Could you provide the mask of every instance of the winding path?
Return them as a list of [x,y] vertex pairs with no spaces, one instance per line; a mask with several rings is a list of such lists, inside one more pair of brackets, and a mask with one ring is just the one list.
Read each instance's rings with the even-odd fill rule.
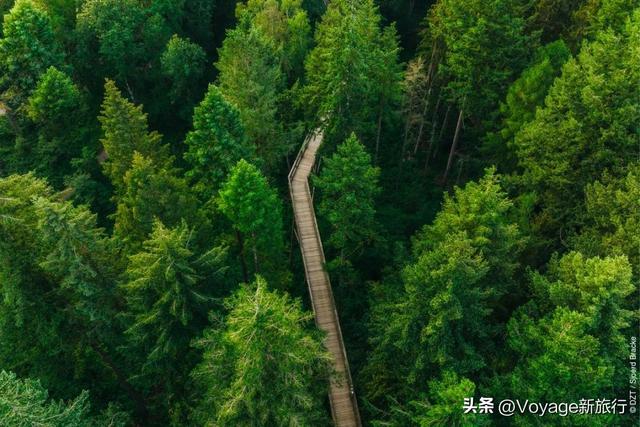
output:
[[303,259],[306,277],[317,326],[326,333],[325,345],[333,357],[336,378],[331,381],[329,394],[332,416],[336,427],[357,427],[361,426],[357,403],[353,388],[349,367],[329,277],[325,269],[325,261],[322,244],[317,225],[308,180],[316,159],[316,155],[323,138],[322,130],[316,130],[307,137],[289,174],[289,184],[297,232]]

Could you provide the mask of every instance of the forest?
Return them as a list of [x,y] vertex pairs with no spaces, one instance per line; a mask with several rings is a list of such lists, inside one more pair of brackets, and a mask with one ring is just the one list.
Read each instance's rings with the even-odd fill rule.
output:
[[[470,426],[636,426],[638,421],[636,351],[640,325],[640,0],[0,0],[0,427],[279,426],[465,427]],[[321,272],[330,286],[348,377],[340,370],[315,306],[289,179],[313,134],[322,138],[307,181],[323,254]],[[575,413],[521,411],[506,417],[497,404],[504,400],[581,405]],[[336,388],[348,390],[358,423],[341,422],[330,397]]]

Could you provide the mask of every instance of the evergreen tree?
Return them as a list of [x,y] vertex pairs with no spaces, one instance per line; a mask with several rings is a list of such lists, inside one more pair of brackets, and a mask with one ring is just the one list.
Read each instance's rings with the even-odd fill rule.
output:
[[37,8],[31,0],[18,0],[9,13],[5,17],[3,24],[3,36],[0,40],[0,100],[12,110],[17,110],[25,101],[35,87],[40,75],[46,71],[48,67],[61,65],[62,57],[54,36],[49,16],[43,11]]
[[380,138],[382,121],[399,99],[401,75],[397,61],[398,49],[397,37],[393,26],[382,29],[380,15],[372,0],[340,0],[330,2],[328,8],[316,30],[316,46],[310,53],[305,62],[307,83],[302,91],[301,103],[309,109],[314,121],[325,120],[329,137],[337,141],[344,140],[353,131],[363,140],[376,145],[376,153]]
[[185,118],[189,118],[193,111],[193,107],[196,101],[196,96],[200,95],[199,90],[201,86],[205,69],[206,58],[206,54],[201,47],[187,39],[184,39],[174,35],[169,41],[160,59],[162,74],[169,80],[170,84],[169,96],[173,107],[177,109],[179,114]]
[[310,27],[307,13],[303,7],[302,0],[250,0],[245,3],[238,4],[236,14],[239,21],[244,21],[257,28],[268,38],[273,42],[280,57],[280,64],[281,68],[291,81],[302,75],[303,67],[303,62],[310,44]]
[[89,419],[89,411],[88,394],[86,390],[73,400],[68,402],[50,400],[47,392],[38,381],[30,380],[20,380],[11,372],[0,371],[0,423],[7,427],[27,427],[37,425],[56,427],[75,426],[80,427],[93,425]]
[[186,161],[192,166],[186,175],[194,181],[196,191],[206,200],[215,195],[232,168],[239,160],[244,159],[252,161],[254,157],[254,147],[246,140],[244,128],[237,109],[227,101],[216,85],[210,85],[204,99],[195,110],[193,118],[193,130],[188,133],[186,139],[188,149],[184,156]]
[[26,107],[26,111],[29,118],[37,127],[37,142],[32,153],[19,153],[25,158],[33,157],[30,166],[48,179],[50,183],[56,187],[60,187],[64,177],[73,171],[71,160],[81,156],[82,144],[86,144],[86,140],[88,136],[85,114],[85,105],[80,91],[67,75],[51,66],[46,72],[42,74],[35,89],[29,98]]
[[328,380],[330,356],[322,346],[320,333],[308,330],[308,323],[312,316],[302,311],[300,303],[276,292],[270,292],[264,279],[258,276],[254,284],[242,286],[226,303],[229,313],[224,321],[205,331],[203,338],[198,341],[196,346],[204,351],[202,363],[194,370],[193,375],[203,390],[202,401],[197,416],[198,421],[204,424],[247,426],[292,425],[322,425],[326,420],[325,412],[321,407]]
[[331,225],[331,231],[327,243],[336,250],[341,263],[358,256],[377,236],[378,226],[375,219],[375,198],[380,191],[378,184],[380,169],[371,165],[371,158],[364,147],[353,133],[345,142],[338,147],[336,152],[332,157],[327,159],[320,174],[313,177],[313,183],[320,189],[322,197],[318,207],[319,214]]
[[[375,332],[372,341],[374,348],[367,369],[371,382],[368,388],[369,397],[379,399],[392,392],[396,399],[406,397],[406,393],[430,378],[436,377],[444,370],[450,370],[460,375],[475,375],[495,363],[495,346],[505,328],[500,320],[509,309],[502,299],[513,287],[514,261],[522,242],[517,226],[508,217],[512,205],[500,187],[497,176],[491,170],[477,183],[470,182],[464,189],[456,189],[454,197],[446,197],[442,208],[432,225],[426,226],[413,241],[413,260],[401,271],[404,290],[393,297],[374,305],[371,326]],[[392,364],[396,366],[393,372],[376,377],[379,371]]]
[[513,140],[515,136],[522,127],[534,119],[537,108],[542,107],[550,87],[555,79],[560,73],[562,65],[569,59],[570,53],[563,41],[559,40],[542,47],[538,50],[532,65],[525,69],[517,80],[508,89],[505,102],[500,105],[500,115],[502,119],[501,129],[496,132],[489,133],[485,139],[483,147],[505,171],[511,172],[516,168],[517,160],[513,151]]
[[133,156],[131,167],[125,174],[123,180],[123,190],[119,197],[115,217],[114,236],[129,252],[137,250],[152,230],[154,221],[159,218],[167,227],[174,227],[179,225],[184,218],[192,226],[199,225],[197,206],[197,201],[184,179],[176,176],[176,170],[168,165],[160,166],[136,152]]
[[249,141],[255,146],[256,153],[269,169],[273,170],[284,155],[290,151],[293,144],[288,139],[279,115],[280,94],[285,88],[284,75],[280,68],[278,53],[275,44],[258,29],[242,22],[239,27],[228,32],[223,45],[219,52],[219,57],[216,66],[220,73],[218,77],[220,90],[228,100],[237,107]]
[[571,234],[584,207],[584,188],[607,169],[614,178],[626,175],[629,164],[637,158],[638,123],[640,119],[639,89],[637,83],[640,79],[636,41],[640,30],[640,11],[636,10],[623,33],[604,31],[595,41],[585,44],[577,57],[568,61],[563,68],[562,74],[552,86],[543,108],[539,109],[534,120],[523,127],[516,136],[514,144],[521,172],[521,184],[524,190],[535,192],[537,196],[537,208],[539,212],[534,219],[537,231],[552,240],[563,230],[563,234]]
[[253,260],[253,272],[271,278],[279,286],[286,286],[288,282],[288,273],[283,265],[284,253],[282,205],[275,190],[270,187],[266,179],[256,167],[241,159],[231,171],[226,181],[219,192],[218,203],[219,209],[231,222],[236,234],[245,283],[249,281],[249,271],[247,264],[245,251],[250,249]]
[[[194,232],[184,222],[173,229],[166,228],[160,221],[155,221],[152,232],[141,251],[131,256],[126,272],[127,282],[121,286],[127,302],[126,318],[128,325],[126,333],[130,340],[130,348],[141,356],[143,366],[138,381],[143,383],[147,390],[155,390],[152,394],[161,393],[150,398],[161,408],[171,407],[176,401],[184,400],[185,380],[194,364],[194,354],[190,347],[190,341],[202,331],[206,322],[208,310],[214,306],[211,297],[215,292],[211,283],[203,280],[220,266],[224,251],[216,249],[200,254],[194,251]],[[162,384],[159,388],[157,380],[163,378]]]
[[149,158],[160,168],[168,162],[168,150],[161,143],[161,136],[156,132],[148,132],[147,116],[142,110],[142,106],[136,106],[123,97],[113,81],[107,80],[105,84],[105,94],[99,119],[102,126],[103,136],[100,142],[104,148],[106,159],[102,165],[105,172],[115,187],[117,192],[122,192],[125,173],[130,169],[135,151]]

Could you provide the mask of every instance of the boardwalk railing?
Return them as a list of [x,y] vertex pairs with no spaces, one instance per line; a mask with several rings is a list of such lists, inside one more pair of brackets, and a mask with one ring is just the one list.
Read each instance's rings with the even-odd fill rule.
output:
[[348,426],[361,427],[360,418],[338,316],[329,278],[325,268],[326,261],[314,211],[308,180],[315,161],[317,150],[322,142],[323,134],[322,129],[317,129],[306,138],[299,152],[288,176],[289,186],[298,238],[302,254],[306,279],[317,326],[326,333],[325,345],[333,357],[334,367],[337,377],[330,382],[329,398],[334,424],[339,427]]

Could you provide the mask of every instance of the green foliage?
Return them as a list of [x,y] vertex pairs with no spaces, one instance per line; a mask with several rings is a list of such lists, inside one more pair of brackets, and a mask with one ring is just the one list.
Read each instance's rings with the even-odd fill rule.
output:
[[[257,274],[261,274],[270,279],[277,286],[287,286],[288,276],[283,261],[284,251],[282,205],[275,190],[270,187],[266,179],[256,167],[244,160],[240,160],[231,171],[226,181],[220,190],[218,198],[218,205],[220,210],[231,222],[234,229],[237,233],[240,253],[244,263],[244,248],[251,249],[253,260],[253,271]],[[245,265],[245,281],[247,281],[247,273]]]
[[223,45],[219,52],[219,57],[216,66],[220,73],[218,77],[220,90],[229,101],[237,107],[249,141],[255,146],[255,150],[260,159],[271,169],[291,150],[291,144],[287,139],[287,134],[279,118],[280,93],[285,89],[284,75],[281,70],[276,45],[257,28],[241,26],[228,32]]
[[143,362],[142,375],[149,386],[154,385],[159,376],[163,377],[163,388],[168,400],[181,399],[177,385],[189,369],[190,340],[202,331],[206,321],[208,311],[213,305],[211,297],[215,292],[214,284],[204,280],[218,269],[225,251],[216,249],[200,254],[194,251],[194,232],[184,222],[173,229],[166,228],[160,221],[155,221],[152,232],[141,251],[131,256],[126,272],[127,281],[121,286],[127,302],[126,316],[128,327],[126,333],[130,339],[132,349],[142,353]]
[[531,42],[524,33],[524,21],[519,2],[508,0],[493,0],[489,2],[478,0],[461,1],[455,0],[441,0],[431,9],[428,19],[428,32],[436,50],[442,51],[443,59],[440,63],[438,72],[445,83],[448,97],[455,103],[458,109],[467,111],[479,120],[486,119],[502,98],[511,80],[526,64]]
[[161,135],[154,131],[148,132],[147,116],[142,110],[142,106],[136,106],[123,97],[113,81],[107,80],[105,84],[105,94],[99,119],[102,126],[103,137],[100,141],[106,154],[106,159],[102,165],[106,174],[119,192],[123,191],[125,173],[130,169],[135,151],[150,159],[159,167],[165,165],[168,160],[168,153],[166,147],[161,144]]
[[[512,289],[516,257],[522,243],[517,226],[510,221],[509,212],[512,205],[500,187],[497,176],[491,170],[477,183],[471,182],[463,189],[456,189],[454,197],[447,197],[433,224],[428,226],[413,240],[413,260],[402,271],[403,291],[376,303],[372,312],[371,328],[378,332],[373,336],[374,351],[370,357],[367,375],[369,379],[368,394],[372,399],[379,399],[393,393],[397,399],[405,399],[410,390],[447,369],[461,375],[476,374],[495,362],[491,358],[504,326],[498,319],[505,308],[501,297]],[[392,364],[396,366],[393,373],[377,376],[380,371]]]
[[[172,103],[183,112],[182,115],[191,114],[199,84],[202,80],[205,69],[206,55],[204,51],[201,47],[187,39],[184,39],[174,35],[169,41],[160,59],[162,73],[170,82],[170,96]],[[183,108],[180,104],[182,103],[186,104]]]
[[129,251],[137,249],[147,237],[151,231],[155,219],[159,219],[169,227],[178,226],[184,218],[193,226],[197,225],[197,201],[184,179],[176,176],[176,171],[168,166],[159,166],[135,151],[131,167],[125,174],[123,180],[123,190],[118,199],[117,209],[115,214],[114,237]]
[[340,253],[339,257],[346,259],[357,256],[376,238],[378,226],[375,219],[375,198],[380,192],[378,181],[380,169],[372,166],[370,156],[353,133],[344,143],[339,146],[331,158],[326,159],[321,174],[313,177],[313,183],[320,189],[322,197],[318,207],[319,214],[326,219],[331,226],[331,233],[326,242]]
[[3,24],[3,36],[0,40],[0,99],[12,109],[18,109],[35,87],[39,77],[51,66],[59,66],[62,61],[62,56],[55,40],[49,17],[45,12],[37,8],[31,0],[19,0],[5,17]]
[[344,140],[352,131],[365,141],[372,141],[376,134],[376,122],[399,100],[401,76],[398,63],[398,42],[394,26],[381,28],[381,17],[372,0],[340,0],[330,2],[327,10],[317,27],[315,35],[316,46],[305,60],[306,82],[301,94],[301,103],[311,112],[314,122],[325,120],[330,136],[337,141]]
[[210,85],[204,99],[195,110],[193,120],[193,130],[187,134],[186,141],[188,149],[184,156],[186,161],[192,166],[186,175],[194,181],[196,191],[206,200],[215,195],[233,166],[241,159],[254,160],[254,147],[246,140],[245,131],[236,108],[227,101],[216,85]]
[[301,0],[249,0],[245,3],[238,3],[236,14],[239,21],[248,21],[274,43],[280,57],[280,64],[283,71],[291,81],[302,75],[303,62],[310,44],[310,33],[311,29],[307,15]]
[[544,107],[538,110],[535,119],[523,127],[516,136],[514,145],[522,173],[521,178],[522,187],[537,194],[539,211],[534,220],[537,228],[545,236],[556,235],[562,229],[571,232],[584,207],[584,188],[605,170],[609,170],[613,177],[625,176],[629,162],[637,159],[638,123],[640,119],[639,87],[637,83],[640,79],[637,50],[637,39],[640,26],[640,14],[636,11],[622,34],[609,31],[602,32],[595,41],[585,44],[577,57],[568,61],[563,68],[562,73],[551,88]]
[[225,320],[205,331],[203,338],[197,341],[197,347],[203,350],[203,361],[192,373],[204,392],[196,420],[206,425],[266,426],[275,425],[325,425],[326,413],[321,407],[330,370],[330,356],[322,345],[320,334],[316,331],[309,331],[308,326],[312,315],[302,311],[299,301],[292,301],[287,295],[269,291],[266,282],[259,275],[253,284],[241,286],[235,294],[225,302],[229,312]]
[[560,72],[562,65],[569,59],[570,53],[563,41],[559,40],[542,47],[538,50],[532,65],[525,69],[517,80],[509,87],[506,97],[505,102],[500,105],[500,114],[502,118],[501,129],[497,132],[489,134],[485,140],[483,149],[490,151],[503,168],[510,172],[515,169],[517,161],[512,150],[514,137],[523,126],[535,118],[536,109],[543,106],[549,89]]
[[20,380],[11,372],[0,371],[0,423],[7,427],[28,427],[37,425],[49,427],[63,427],[72,426],[76,427],[91,426],[88,415],[89,407],[87,391],[82,393],[75,399],[67,403],[60,401],[53,401],[49,399],[47,390],[42,387],[38,381],[30,380]]

